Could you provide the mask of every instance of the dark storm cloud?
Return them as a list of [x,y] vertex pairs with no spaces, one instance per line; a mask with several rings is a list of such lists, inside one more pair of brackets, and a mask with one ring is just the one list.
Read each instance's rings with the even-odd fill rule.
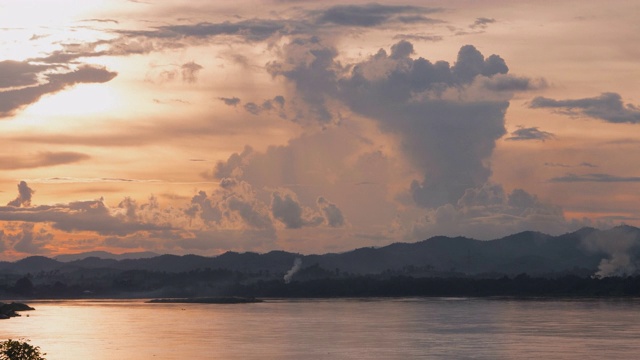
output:
[[6,88],[28,86],[38,84],[38,74],[50,68],[49,66],[39,65],[35,65],[28,62],[23,62],[8,60],[0,61],[0,88]]
[[190,83],[193,83],[197,81],[197,75],[199,71],[203,69],[204,68],[200,65],[192,61],[184,64],[181,67],[181,72],[183,81]]
[[491,55],[485,59],[481,52],[471,45],[464,45],[459,51],[457,59],[455,64],[452,68],[452,74],[462,83],[469,83],[474,80],[476,76],[481,75],[490,77],[490,76],[498,74],[506,74],[509,70],[504,60],[499,55]]
[[31,202],[32,196],[35,191],[29,187],[25,181],[21,181],[18,185],[18,196],[13,200],[8,203],[7,206],[15,207],[30,206]]
[[456,63],[452,66],[443,61],[433,63],[423,58],[414,59],[408,56],[414,51],[410,42],[402,41],[393,46],[390,56],[383,49],[367,60],[354,65],[349,76],[340,81],[341,98],[355,111],[377,120],[383,130],[400,135],[404,151],[417,168],[424,172],[424,179],[411,184],[410,191],[417,204],[426,207],[433,207],[456,202],[464,193],[466,189],[479,186],[488,180],[491,171],[485,160],[491,156],[497,139],[505,133],[504,116],[508,103],[508,99],[496,101],[459,101],[442,98],[440,94],[448,90],[464,91],[464,86],[472,83],[477,77],[489,77],[507,72],[508,68],[503,59],[494,54],[486,58],[474,47],[467,44],[460,49]]
[[[486,102],[463,104],[444,102],[424,102],[418,106],[411,106],[404,116],[397,118],[403,124],[392,130],[401,132],[405,141],[404,148],[424,173],[424,180],[411,182],[411,194],[418,205],[432,207],[455,201],[463,194],[466,189],[478,186],[486,182],[492,173],[486,161],[491,155],[495,146],[495,141],[504,134],[504,117],[508,102]],[[391,114],[385,114],[383,121],[391,121]],[[430,112],[428,117],[423,117],[426,111]]]
[[89,159],[91,157],[83,153],[69,152],[42,152],[33,156],[25,157],[27,156],[18,157],[4,156],[0,156],[0,169],[5,170],[23,169],[45,167],[73,163]]
[[256,104],[252,102],[250,102],[244,105],[244,109],[248,112],[254,115],[258,115],[262,111],[261,107]]
[[283,96],[279,95],[277,95],[271,100],[269,101],[271,101],[277,105],[278,107],[283,108],[285,104],[285,99]]
[[45,246],[49,244],[54,238],[53,234],[47,232],[43,229],[39,231],[34,231],[34,224],[30,223],[23,223],[21,226],[20,232],[11,236],[9,240],[14,241],[13,248],[19,252],[33,254],[44,254],[48,252]]
[[266,214],[259,210],[258,210],[255,202],[241,197],[233,196],[228,199],[227,205],[229,210],[236,212],[245,223],[252,228],[257,229],[269,229],[274,228],[270,218]]
[[442,9],[416,6],[402,6],[384,5],[373,3],[362,5],[337,5],[317,12],[317,23],[322,24],[330,24],[346,26],[367,27],[373,27],[382,25],[388,23],[421,23],[438,22],[436,20],[422,16],[422,14],[426,14],[440,12]]
[[538,129],[538,127],[533,127],[527,128],[523,127],[519,127],[518,129],[512,132],[510,137],[506,138],[506,140],[515,141],[520,141],[533,140],[544,141],[554,139],[555,135],[549,132],[543,131]]
[[323,197],[319,197],[317,200],[317,204],[320,208],[324,216],[326,223],[331,227],[340,227],[345,224],[345,220],[342,211],[334,204],[330,202]]
[[486,28],[488,25],[496,22],[496,20],[492,18],[480,17],[478,19],[477,17],[473,24],[469,26],[469,27],[473,29],[478,28]]
[[[298,94],[308,107],[309,116],[323,124],[330,123],[333,117],[326,103],[328,97],[335,95],[337,90],[336,85],[338,74],[340,67],[334,60],[337,55],[337,50],[332,47],[324,46],[319,38],[313,37],[307,39],[296,38],[284,47],[285,61],[278,61],[267,63],[267,69],[272,76],[282,76],[295,83]],[[297,117],[297,121],[308,116],[302,112]]]
[[581,115],[602,120],[613,123],[630,123],[634,124],[640,122],[640,108],[632,104],[624,104],[620,95],[616,93],[607,92],[595,97],[590,98],[574,99],[558,100],[542,97],[537,97],[532,100],[530,106],[532,108],[546,108],[559,109],[570,115]]
[[598,166],[587,162],[583,162],[576,165],[572,165],[568,164],[551,162],[545,162],[543,166],[554,167],[568,168],[575,167],[580,167],[597,168]]
[[335,205],[330,203],[322,198],[317,204],[322,212],[322,215],[308,208],[304,208],[295,197],[290,194],[282,194],[275,191],[272,195],[271,209],[273,217],[285,224],[286,228],[292,229],[296,229],[304,227],[314,227],[326,223],[332,227],[337,227],[342,225],[344,221],[340,210]]
[[243,107],[246,111],[253,115],[259,115],[263,112],[268,112],[272,110],[277,110],[282,118],[286,118],[286,114],[284,111],[285,100],[283,96],[276,96],[272,99],[267,99],[260,105],[252,102],[246,103]]
[[199,38],[205,38],[224,35],[235,35],[249,41],[263,41],[276,34],[285,34],[289,32],[289,21],[281,20],[252,19],[235,22],[212,23],[206,22],[189,25],[171,25],[158,27],[156,30],[140,31],[120,31],[121,34],[128,36],[139,36],[164,39],[188,37]]
[[305,222],[302,217],[303,210],[300,204],[288,194],[282,195],[276,191],[272,196],[271,210],[274,217],[286,225],[287,228],[294,229],[300,228],[304,226]]
[[[410,42],[403,40],[393,45],[389,54],[383,49],[365,61],[343,66],[335,61],[336,49],[323,44],[319,38],[295,39],[285,47],[285,61],[269,63],[268,69],[272,75],[280,75],[294,83],[297,91],[311,110],[306,115],[322,124],[328,123],[334,116],[327,105],[329,100],[343,102],[356,112],[377,120],[382,130],[401,136],[401,143],[405,153],[416,167],[424,172],[424,178],[411,184],[410,191],[417,205],[433,207],[456,202],[468,188],[482,186],[492,173],[486,160],[492,155],[496,140],[506,133],[504,116],[512,92],[531,89],[532,80],[507,76],[509,68],[499,55],[485,56],[473,46],[467,44],[461,48],[454,66],[444,61],[432,62],[423,58],[411,58],[415,50]],[[484,87],[496,100],[473,100],[472,83],[490,84]],[[459,96],[444,96],[448,93],[457,93]],[[472,98],[460,101],[460,96]]]
[[241,101],[239,98],[235,97],[230,98],[222,97],[217,98],[222,101],[227,105],[232,106],[237,106]]
[[394,40],[420,41],[424,41],[433,42],[442,41],[444,37],[436,35],[413,34],[398,34],[393,37]]
[[43,96],[61,91],[68,87],[82,83],[100,83],[107,82],[114,78],[118,73],[108,71],[102,67],[83,65],[74,71],[62,73],[49,74],[45,75],[47,82],[43,84],[0,92],[0,117],[4,117],[11,116],[16,110],[33,103],[37,101]]
[[592,173],[590,174],[585,174],[581,175],[577,174],[568,174],[564,176],[551,178],[549,181],[552,182],[565,183],[588,182],[611,183],[639,182],[640,182],[640,177],[633,176],[629,177],[624,177],[601,173]]
[[46,76],[49,79],[50,83],[54,83],[59,84],[64,87],[82,83],[102,83],[110,81],[117,75],[117,73],[106,70],[106,68],[92,65],[82,65],[76,70],[71,72],[51,74]]

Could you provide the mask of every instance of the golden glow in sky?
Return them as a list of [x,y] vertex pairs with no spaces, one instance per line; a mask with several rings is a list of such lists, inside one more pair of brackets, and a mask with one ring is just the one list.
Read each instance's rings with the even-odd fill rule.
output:
[[0,203],[0,250],[4,259],[98,250],[214,254],[226,251],[266,251],[277,249],[306,253],[340,251],[401,241],[418,241],[434,235],[462,235],[486,240],[529,229],[557,235],[586,226],[607,227],[622,223],[638,225],[639,148],[640,94],[637,88],[640,30],[634,15],[640,13],[640,4],[626,1],[599,2],[493,1],[453,1],[309,2],[247,1],[220,4],[209,1],[10,1],[0,2]]

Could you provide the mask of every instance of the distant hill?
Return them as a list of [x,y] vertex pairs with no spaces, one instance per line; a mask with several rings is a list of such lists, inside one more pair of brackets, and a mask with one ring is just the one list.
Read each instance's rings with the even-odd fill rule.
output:
[[20,260],[13,263],[6,262],[1,264],[0,271],[6,272],[17,273],[33,273],[43,271],[49,271],[54,270],[60,268],[61,264],[55,260],[46,257],[40,256],[32,256]]
[[292,268],[296,258],[301,260],[300,269],[313,268],[315,274],[402,274],[417,277],[444,276],[461,276],[492,277],[525,273],[532,275],[569,274],[587,276],[597,274],[605,276],[637,273],[636,264],[640,264],[640,229],[629,226],[620,226],[607,230],[586,228],[559,236],[552,236],[537,232],[527,231],[488,241],[483,241],[460,237],[439,236],[415,243],[397,243],[378,248],[361,248],[342,253],[332,253],[320,255],[304,255],[279,251],[273,251],[265,254],[228,252],[216,257],[208,257],[193,255],[159,255],[152,253],[133,253],[117,255],[104,252],[95,252],[59,256],[54,259],[38,256],[29,257],[16,262],[0,262],[0,273],[23,274],[57,270],[64,273],[90,271],[116,272],[138,270],[173,273],[187,272],[199,269],[224,269],[247,274],[258,273],[281,277]]
[[138,259],[154,257],[158,256],[159,254],[152,252],[134,252],[119,254],[115,254],[104,251],[93,251],[91,252],[86,252],[74,254],[69,254],[59,255],[53,258],[61,262],[69,262],[77,260],[80,260],[91,257],[102,259],[124,260],[125,259]]

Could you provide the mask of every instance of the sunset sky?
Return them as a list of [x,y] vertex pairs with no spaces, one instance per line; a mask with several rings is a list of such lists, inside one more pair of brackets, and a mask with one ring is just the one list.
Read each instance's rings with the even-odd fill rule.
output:
[[490,239],[529,229],[556,235],[587,226],[640,225],[640,21],[640,1],[459,0],[362,2],[278,0],[251,1],[169,0],[4,0],[0,6],[0,260],[100,250],[115,252],[152,251],[159,253],[216,255],[231,250],[265,252],[276,249],[307,254],[344,251],[359,247],[418,241],[437,235]]

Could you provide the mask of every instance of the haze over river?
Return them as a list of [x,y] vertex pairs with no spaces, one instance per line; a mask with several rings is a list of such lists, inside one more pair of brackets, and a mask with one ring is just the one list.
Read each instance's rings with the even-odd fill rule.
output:
[[27,302],[37,310],[22,313],[22,317],[1,321],[0,338],[29,339],[31,344],[39,346],[48,360],[177,359],[541,359],[636,359],[640,350],[640,299],[520,300],[510,299],[440,298],[403,298],[396,299],[268,300],[262,303],[244,304],[148,304],[143,300],[41,301]]

